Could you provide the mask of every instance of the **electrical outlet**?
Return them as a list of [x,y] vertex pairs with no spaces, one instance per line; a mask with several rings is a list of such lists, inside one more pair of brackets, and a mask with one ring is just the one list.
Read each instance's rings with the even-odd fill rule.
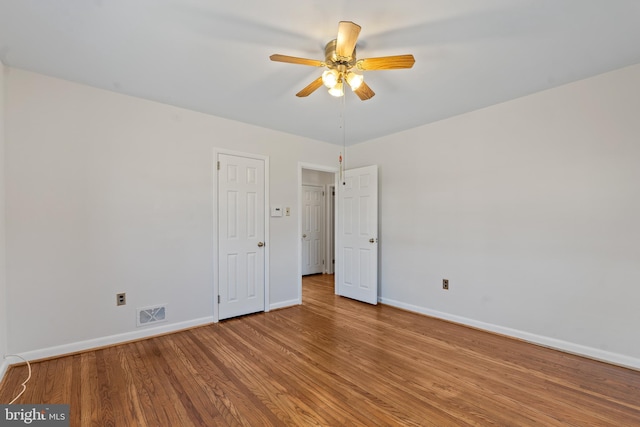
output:
[[117,306],[118,306],[126,305],[126,293],[120,293],[116,295],[116,300]]
[[444,290],[448,290],[449,288],[449,280],[447,279],[443,279],[442,284],[442,289]]

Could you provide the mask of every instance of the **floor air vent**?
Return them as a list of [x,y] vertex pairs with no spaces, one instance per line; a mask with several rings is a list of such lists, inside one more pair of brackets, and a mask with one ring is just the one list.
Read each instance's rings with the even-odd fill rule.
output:
[[166,321],[166,304],[152,307],[138,308],[137,311],[137,326],[143,326],[154,323],[162,322]]

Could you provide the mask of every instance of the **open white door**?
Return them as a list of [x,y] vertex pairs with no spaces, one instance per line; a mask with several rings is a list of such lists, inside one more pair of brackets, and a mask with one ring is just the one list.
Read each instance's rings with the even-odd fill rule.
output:
[[265,309],[265,160],[225,154],[218,154],[218,161],[218,274],[218,320],[266,310]]
[[377,305],[378,299],[377,268],[378,256],[378,188],[377,165],[344,171],[344,181],[338,183],[337,194],[336,236],[337,242],[336,271],[337,293],[342,296]]

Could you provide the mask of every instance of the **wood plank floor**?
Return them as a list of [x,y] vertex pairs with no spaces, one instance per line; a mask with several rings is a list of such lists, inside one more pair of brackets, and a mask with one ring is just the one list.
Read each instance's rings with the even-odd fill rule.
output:
[[[72,426],[259,426],[278,425],[301,426],[459,426],[470,425],[527,426],[640,426],[640,373],[384,306],[370,306],[333,295],[332,276],[312,276],[304,279],[303,305],[234,319],[186,331],[33,364],[33,377],[19,403],[70,403]],[[26,366],[10,367],[0,390],[0,403],[9,403],[27,374]]]

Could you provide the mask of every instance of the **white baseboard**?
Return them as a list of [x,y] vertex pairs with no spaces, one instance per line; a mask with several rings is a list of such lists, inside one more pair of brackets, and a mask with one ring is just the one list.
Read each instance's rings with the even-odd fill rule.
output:
[[527,342],[565,352],[636,370],[640,370],[640,359],[616,353],[606,351],[549,337],[543,336],[467,318],[421,307],[385,298],[379,298],[381,303],[414,312],[464,325],[483,330],[520,339]]
[[274,310],[293,306],[298,305],[302,304],[300,303],[302,302],[297,299],[286,301],[275,303],[270,305],[270,310]]
[[130,332],[77,342],[20,353],[20,356],[28,360],[35,360],[54,357],[107,346],[142,339],[186,329],[207,324],[213,323],[213,317],[204,317],[197,319],[183,322],[168,324],[163,324],[162,326],[142,328]]

